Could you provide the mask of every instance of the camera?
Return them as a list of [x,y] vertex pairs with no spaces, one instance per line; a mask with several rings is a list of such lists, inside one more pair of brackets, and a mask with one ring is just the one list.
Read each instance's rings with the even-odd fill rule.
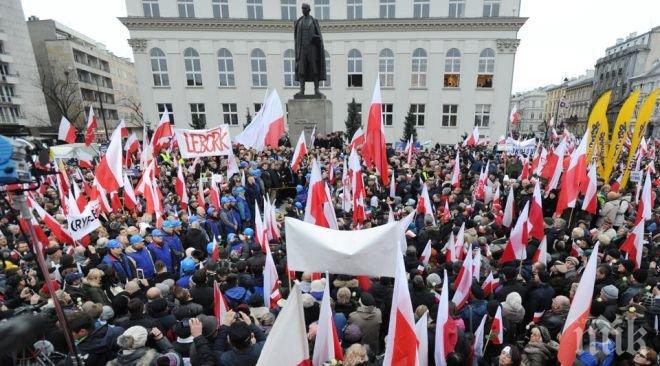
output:
[[10,139],[4,136],[0,135],[0,184],[29,183],[32,181],[32,176],[28,162],[28,157],[27,152],[28,148],[33,148],[27,141],[20,139]]

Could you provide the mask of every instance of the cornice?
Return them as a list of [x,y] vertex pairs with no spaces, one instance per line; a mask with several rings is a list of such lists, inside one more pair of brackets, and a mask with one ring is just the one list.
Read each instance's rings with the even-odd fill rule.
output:
[[[434,31],[518,31],[528,18],[520,17],[480,17],[478,18],[421,18],[373,19],[351,20],[329,20],[321,21],[321,28],[324,33],[366,32]],[[154,18],[142,17],[120,17],[119,19],[129,30],[182,31],[188,31],[209,30],[235,32],[278,32],[289,33],[293,31],[293,22],[280,20],[217,19],[213,18],[189,18],[167,17]]]

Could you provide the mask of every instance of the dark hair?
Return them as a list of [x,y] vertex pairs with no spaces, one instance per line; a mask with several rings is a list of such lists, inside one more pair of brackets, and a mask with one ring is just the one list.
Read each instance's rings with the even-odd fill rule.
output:
[[633,277],[638,283],[643,284],[645,283],[648,277],[648,271],[644,269],[638,269],[633,272]]
[[128,303],[128,310],[131,315],[138,315],[143,313],[144,309],[144,303],[141,299],[137,298],[133,298],[135,299],[131,299]]
[[166,266],[164,262],[160,260],[156,260],[158,261],[155,261],[154,266],[155,270],[158,272],[166,268]]
[[235,347],[240,350],[248,347],[251,343],[251,332],[248,325],[244,322],[240,321],[236,321],[230,326],[228,335],[230,343]]
[[67,319],[68,325],[71,331],[78,332],[84,329],[90,332],[94,327],[94,321],[91,316],[86,313],[81,311],[77,311],[67,315]]
[[505,344],[503,348],[509,347],[509,354],[511,358],[512,365],[514,366],[518,366],[521,364],[522,358],[521,353],[518,347],[512,344]]
[[194,283],[197,287],[205,287],[207,283],[207,274],[205,269],[200,269],[195,272],[191,278]]

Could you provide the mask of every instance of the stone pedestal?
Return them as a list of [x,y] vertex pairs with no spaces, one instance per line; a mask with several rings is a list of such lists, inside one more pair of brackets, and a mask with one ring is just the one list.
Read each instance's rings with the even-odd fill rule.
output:
[[316,134],[326,134],[332,132],[332,102],[326,99],[316,99],[306,98],[304,99],[290,99],[287,104],[289,135],[292,145],[295,145],[303,129],[306,133],[306,138],[309,144],[310,139],[309,135],[316,126]]

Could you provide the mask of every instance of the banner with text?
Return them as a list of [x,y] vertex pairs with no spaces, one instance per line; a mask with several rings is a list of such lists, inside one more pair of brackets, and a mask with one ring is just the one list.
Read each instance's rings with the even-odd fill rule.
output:
[[81,240],[86,235],[92,232],[101,226],[101,223],[96,213],[92,208],[92,204],[88,204],[81,214],[69,214],[67,218],[69,229],[71,236],[74,240]]
[[213,156],[228,155],[231,153],[231,140],[228,127],[227,125],[221,125],[215,128],[204,130],[199,130],[181,129],[175,128],[175,136],[178,143],[179,149],[183,158],[192,158]]

